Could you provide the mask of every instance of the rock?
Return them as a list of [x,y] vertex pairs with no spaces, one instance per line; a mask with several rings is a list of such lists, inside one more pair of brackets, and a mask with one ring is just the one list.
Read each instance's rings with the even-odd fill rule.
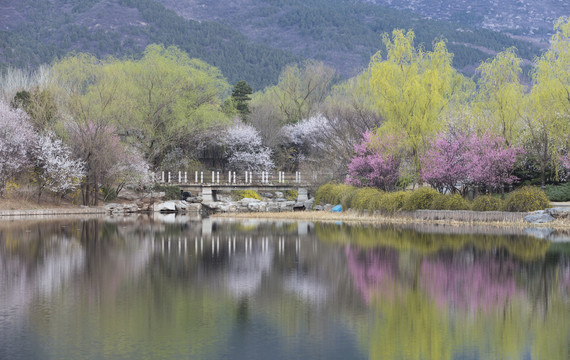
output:
[[277,202],[284,202],[288,201],[284,198],[278,198],[273,201]]
[[330,211],[333,207],[334,206],[330,204],[326,204],[325,206],[324,204],[323,210],[326,211]]
[[257,203],[261,202],[260,200],[251,198],[244,198],[238,202],[241,204],[239,205],[248,207],[250,203]]
[[277,191],[275,191],[275,197],[278,198],[283,198],[284,196],[283,192]]
[[247,205],[247,209],[254,212],[265,212],[267,203],[265,202],[261,202],[257,201],[259,202],[251,202]]
[[116,203],[110,203],[103,206],[103,207],[107,213],[112,214],[117,214],[134,213],[138,211],[139,210],[139,206],[135,203],[120,204]]
[[260,193],[261,196],[269,199],[271,199],[275,196],[271,193],[267,192],[265,193]]
[[156,212],[175,212],[177,211],[176,206],[176,200],[172,200],[164,202],[156,204],[155,203],[154,210]]
[[546,210],[548,214],[555,218],[560,219],[570,219],[570,207],[557,207],[553,208],[550,208]]
[[544,213],[532,213],[525,216],[524,215],[524,220],[525,222],[538,224],[543,223],[547,223],[551,222],[555,220],[550,214]]
[[310,199],[304,202],[305,208],[308,210],[312,209],[314,204],[314,198]]
[[280,208],[279,203],[271,202],[267,204],[266,211],[269,212],[279,212],[280,210]]
[[317,206],[314,206],[313,210],[318,211],[322,211],[324,210],[323,206],[319,205],[315,205]]

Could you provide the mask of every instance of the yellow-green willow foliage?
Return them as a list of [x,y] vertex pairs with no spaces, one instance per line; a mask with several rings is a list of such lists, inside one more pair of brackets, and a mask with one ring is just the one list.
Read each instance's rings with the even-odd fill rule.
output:
[[552,39],[551,48],[538,59],[533,74],[533,84],[528,105],[528,111],[524,118],[525,120],[527,141],[530,145],[529,149],[539,163],[542,177],[542,185],[545,186],[545,175],[547,167],[552,166],[558,173],[560,150],[565,147],[569,149],[570,143],[570,18],[561,18],[555,26],[555,33]]
[[435,44],[432,52],[424,51],[421,47],[415,48],[414,43],[414,32],[410,30],[406,33],[402,30],[394,30],[391,37],[384,33],[383,41],[387,49],[387,55],[383,59],[380,53],[374,55],[369,66],[371,89],[378,109],[385,120],[384,124],[377,130],[380,137],[386,134],[400,134],[404,140],[404,146],[409,150],[416,178],[420,171],[420,157],[429,139],[444,127],[441,115],[453,99],[462,88],[463,78],[452,67],[452,54],[448,52],[444,41],[440,41]]
[[144,154],[153,167],[158,167],[166,153],[173,148],[191,143],[195,136],[206,129],[227,124],[228,120],[221,108],[222,98],[229,90],[229,86],[218,69],[196,59],[191,59],[187,54],[175,47],[166,48],[161,45],[149,45],[140,60],[119,60],[112,58],[100,60],[86,54],[73,54],[56,63],[53,67],[57,93],[65,111],[75,120],[80,119],[84,122],[103,122],[107,125],[112,125],[119,133]]
[[480,132],[490,131],[504,138],[508,145],[517,144],[522,132],[522,112],[524,108],[524,90],[519,78],[521,71],[521,59],[515,55],[515,49],[512,48],[498,54],[492,59],[482,64],[479,68],[481,76],[478,82],[478,91],[476,103],[474,107],[479,119],[478,125]]

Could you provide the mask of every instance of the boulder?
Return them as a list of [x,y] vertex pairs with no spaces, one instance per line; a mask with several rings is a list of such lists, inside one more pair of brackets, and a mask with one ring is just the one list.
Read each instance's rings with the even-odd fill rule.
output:
[[154,209],[155,212],[176,212],[177,210],[176,206],[177,201],[175,200],[172,200],[168,201],[155,204]]
[[275,191],[275,197],[278,198],[283,198],[284,196],[283,192],[277,191]]
[[524,217],[524,221],[530,223],[538,224],[543,223],[547,223],[551,222],[555,220],[551,215],[543,211],[536,211],[538,212],[531,213],[525,216]]
[[324,207],[320,205],[315,205],[317,206],[314,206],[313,210],[318,211],[323,211],[324,209]]
[[314,198],[313,198],[311,199],[310,199],[304,202],[305,208],[308,210],[312,209],[313,207],[314,202]]
[[261,202],[260,200],[251,198],[244,198],[238,202],[241,204],[239,205],[243,206],[248,207],[250,203],[257,203]]
[[247,208],[249,211],[256,212],[265,212],[267,203],[258,201],[259,202],[252,202],[248,203]]
[[550,208],[545,211],[551,216],[558,219],[570,219],[570,207],[553,207],[555,208]]
[[270,193],[271,192],[267,192],[265,193],[260,193],[261,196],[266,198],[271,199],[274,197],[274,194]]
[[267,204],[266,209],[267,212],[278,212],[280,211],[280,207],[278,203],[272,202],[271,202]]

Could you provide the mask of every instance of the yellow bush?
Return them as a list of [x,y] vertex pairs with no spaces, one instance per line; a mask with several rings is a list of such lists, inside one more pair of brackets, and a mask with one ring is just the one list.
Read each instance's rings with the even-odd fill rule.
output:
[[545,209],[550,206],[550,202],[544,191],[536,187],[528,186],[524,186],[510,193],[507,197],[504,204],[504,210],[514,212],[527,212]]
[[407,191],[398,191],[396,192],[386,193],[380,198],[379,203],[379,210],[388,213],[393,213],[402,209],[405,202],[412,192]]
[[403,210],[412,211],[420,209],[430,209],[432,202],[439,194],[436,190],[428,187],[424,187],[419,189],[412,192],[405,201],[402,208]]
[[431,209],[436,210],[468,210],[471,208],[470,203],[459,194],[446,195],[438,194],[433,200],[431,205]]
[[500,211],[504,208],[503,201],[499,198],[488,195],[483,195],[475,198],[473,202],[472,209],[475,211]]

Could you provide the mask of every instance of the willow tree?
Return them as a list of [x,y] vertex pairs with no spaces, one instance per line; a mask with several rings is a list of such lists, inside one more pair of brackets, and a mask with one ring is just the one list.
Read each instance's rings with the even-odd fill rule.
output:
[[110,59],[103,61],[86,54],[75,54],[64,58],[53,66],[54,80],[56,84],[54,91],[66,114],[60,128],[60,132],[65,132],[74,150],[75,155],[81,158],[86,164],[86,179],[82,185],[83,203],[97,205],[100,184],[104,183],[104,173],[117,161],[118,138],[114,138],[115,124],[113,109],[116,102],[119,79],[104,68],[115,60]]
[[478,82],[478,89],[475,110],[479,117],[479,124],[480,130],[490,131],[504,138],[507,145],[511,145],[520,140],[522,125],[522,117],[524,106],[524,89],[519,79],[521,72],[521,59],[515,55],[515,49],[511,48],[498,54],[492,59],[482,64],[478,69],[481,73],[481,77]]
[[387,57],[383,59],[380,52],[374,55],[369,66],[370,82],[376,105],[385,121],[383,125],[378,129],[377,134],[381,139],[390,134],[396,134],[402,138],[405,146],[409,150],[410,162],[413,167],[413,175],[415,179],[419,179],[420,169],[420,157],[430,139],[441,130],[443,123],[441,115],[461,88],[462,78],[452,67],[452,55],[448,52],[444,41],[440,41],[434,44],[432,52],[424,51],[421,47],[415,48],[414,43],[414,32],[410,30],[406,33],[402,30],[394,30],[391,39],[388,34],[383,34],[383,41],[387,50]]
[[552,38],[551,48],[538,59],[533,74],[533,86],[530,96],[530,103],[529,110],[525,117],[526,131],[530,145],[529,150],[533,154],[539,165],[541,173],[541,182],[544,187],[546,180],[546,171],[549,166],[555,169],[556,176],[559,168],[559,157],[561,149],[565,148],[568,152],[570,147],[570,22],[570,18],[560,18],[555,27],[556,31]]
[[218,69],[199,60],[189,58],[187,54],[175,47],[164,48],[160,45],[149,45],[145,50],[143,58],[137,61],[125,61],[115,64],[114,72],[121,79],[118,95],[121,99],[119,107],[115,109],[122,133],[131,139],[132,143],[139,147],[155,170],[159,168],[166,155],[177,148],[184,148],[186,154],[200,135],[212,128],[227,124],[228,120],[221,108],[221,98],[229,89],[229,85]]

